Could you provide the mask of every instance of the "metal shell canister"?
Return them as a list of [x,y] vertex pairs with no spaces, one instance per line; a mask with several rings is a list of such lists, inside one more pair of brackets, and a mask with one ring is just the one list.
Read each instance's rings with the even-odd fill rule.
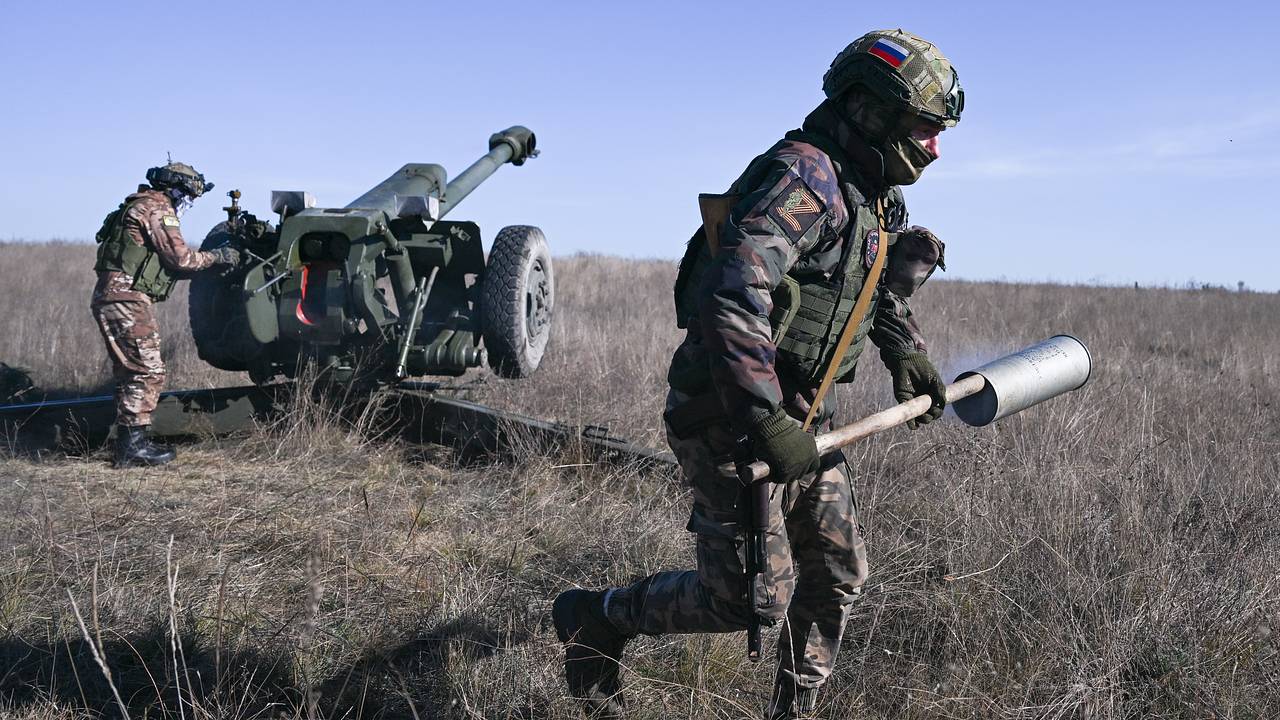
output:
[[1090,377],[1093,363],[1088,348],[1078,339],[1069,335],[1056,335],[1044,341],[960,375],[957,380],[976,375],[982,376],[987,383],[980,392],[954,402],[953,408],[962,421],[973,426],[983,426],[1063,393],[1082,387]]

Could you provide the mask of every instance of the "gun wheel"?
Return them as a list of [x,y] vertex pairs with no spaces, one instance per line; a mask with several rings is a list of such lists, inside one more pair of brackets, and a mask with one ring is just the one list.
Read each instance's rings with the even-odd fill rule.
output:
[[508,378],[527,378],[538,367],[549,341],[554,304],[554,286],[550,252],[545,236],[539,228],[531,226],[510,226],[502,229],[495,239],[487,262],[481,297],[482,332],[489,365],[498,375]]
[[[219,271],[196,273],[191,280],[189,293],[188,314],[191,332],[200,359],[218,369],[229,371],[249,371],[264,351],[263,346],[255,341],[249,332],[241,292],[236,283],[228,281]],[[228,223],[222,222],[213,228],[202,242],[200,249],[206,251],[229,244],[234,238]]]

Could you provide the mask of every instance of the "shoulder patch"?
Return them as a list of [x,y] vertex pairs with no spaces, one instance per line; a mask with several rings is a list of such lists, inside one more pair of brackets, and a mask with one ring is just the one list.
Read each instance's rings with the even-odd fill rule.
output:
[[794,178],[781,193],[777,195],[768,208],[767,215],[785,234],[792,243],[796,242],[823,216],[825,209],[821,201],[806,185],[800,178]]
[[173,215],[166,215],[162,217],[162,225],[170,227],[179,227],[179,221],[177,217]]

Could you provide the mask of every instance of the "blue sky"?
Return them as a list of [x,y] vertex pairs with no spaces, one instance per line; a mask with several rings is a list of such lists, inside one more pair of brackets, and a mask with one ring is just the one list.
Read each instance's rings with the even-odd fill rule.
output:
[[228,189],[243,189],[245,206],[265,216],[271,189],[309,189],[323,205],[342,206],[406,162],[440,162],[455,175],[485,150],[488,133],[519,122],[536,130],[544,155],[520,168],[507,167],[460,206],[455,215],[478,221],[488,238],[505,224],[543,226],[555,251],[675,258],[697,221],[696,194],[722,191],[750,160],[821,101],[821,76],[838,50],[867,29],[900,26],[936,42],[957,66],[968,96],[963,123],[942,136],[942,156],[906,194],[914,222],[932,227],[948,244],[949,277],[1158,284],[1205,282],[1279,290],[1280,94],[1275,61],[1280,11],[1271,3],[855,3],[851,2],[441,3],[21,3],[6,1],[0,38],[0,238],[90,238],[104,215],[166,154],[193,164],[219,186],[184,218],[184,232],[196,242],[218,218]]

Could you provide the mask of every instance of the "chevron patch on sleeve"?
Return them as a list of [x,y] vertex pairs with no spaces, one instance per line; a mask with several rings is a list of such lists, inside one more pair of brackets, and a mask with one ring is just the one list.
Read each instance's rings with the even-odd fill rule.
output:
[[801,179],[795,177],[771,203],[767,212],[768,216],[782,231],[793,244],[803,237],[818,219],[823,216],[825,209],[820,201]]

